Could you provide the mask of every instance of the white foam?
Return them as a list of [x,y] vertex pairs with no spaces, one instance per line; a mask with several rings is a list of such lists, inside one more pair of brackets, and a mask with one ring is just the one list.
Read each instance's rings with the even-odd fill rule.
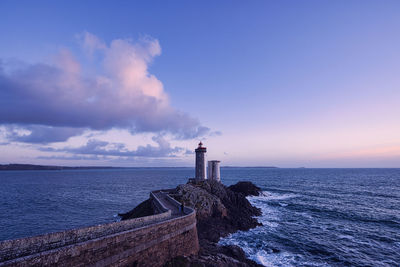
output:
[[[238,232],[220,241],[220,245],[236,245],[242,248],[246,255],[246,256],[260,264],[268,267],[285,266],[298,266],[302,258],[301,255],[294,254],[287,252],[280,252],[278,253],[268,252],[262,249],[257,248],[253,242],[250,243],[245,240],[250,240],[251,234],[248,234],[248,232]],[[263,243],[266,241],[262,241]]]
[[[267,241],[255,238],[260,237],[267,232],[272,231],[276,231],[282,216],[281,211],[282,207],[286,207],[288,204],[281,201],[283,200],[299,196],[298,195],[292,194],[281,194],[265,191],[259,196],[254,196],[248,197],[249,202],[253,205],[261,209],[262,215],[256,218],[264,225],[245,231],[239,231],[228,236],[220,240],[220,245],[236,245],[242,248],[249,258],[265,266],[297,266],[303,261],[301,255],[293,254],[285,251],[276,253],[262,249],[268,247]],[[269,205],[269,202],[278,200],[279,206],[273,206]]]
[[285,266],[289,267],[292,266],[297,266],[298,262],[297,258],[301,257],[300,256],[295,254],[287,253],[289,252],[273,253],[268,253],[263,250],[261,250],[256,253],[252,259],[261,264],[268,267]]
[[276,208],[268,206],[268,204],[264,203],[265,204],[256,203],[258,204],[252,203],[255,206],[261,209],[262,215],[257,217],[257,220],[261,222],[263,225],[271,227],[277,227],[280,220],[280,215],[281,215],[280,211]]
[[[280,216],[281,218],[281,212],[278,207],[274,207],[268,204],[271,201],[279,200],[283,200],[295,197],[298,195],[292,194],[281,194],[265,191],[263,191],[260,196],[251,196],[247,198],[252,205],[257,207],[261,209],[262,215],[256,218],[264,225],[271,228],[275,228],[279,226]],[[282,202],[277,202],[281,207],[285,207],[289,204]]]
[[255,200],[282,200],[292,198],[300,196],[298,195],[289,193],[281,194],[273,192],[266,191],[262,191],[260,195],[258,196],[250,196],[248,197],[249,201],[254,199]]
[[250,255],[251,259],[267,267],[274,267],[281,266],[283,267],[302,266],[326,267],[331,266],[329,264],[320,262],[314,262],[305,260],[303,256],[299,254],[289,253],[290,252],[268,253],[263,250],[258,250],[254,255]]
[[339,234],[338,237],[339,239],[343,239],[354,240],[354,237],[349,235]]

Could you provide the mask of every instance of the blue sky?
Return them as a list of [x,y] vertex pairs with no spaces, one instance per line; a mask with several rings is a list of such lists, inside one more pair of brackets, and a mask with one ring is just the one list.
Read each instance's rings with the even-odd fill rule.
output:
[[200,139],[208,146],[208,159],[220,159],[224,165],[273,165],[285,167],[400,167],[400,49],[400,5],[397,1],[128,1],[0,1],[0,59],[1,65],[0,94],[2,106],[0,113],[0,163],[17,162],[60,165],[170,166],[192,166],[194,159],[191,153]]

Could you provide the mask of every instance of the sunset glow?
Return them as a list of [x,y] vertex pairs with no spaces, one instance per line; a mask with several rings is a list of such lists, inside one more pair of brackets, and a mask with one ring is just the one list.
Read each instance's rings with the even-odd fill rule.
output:
[[399,1],[387,1],[382,5],[376,1],[292,1],[290,5],[279,2],[259,1],[244,3],[238,1],[213,3],[213,9],[199,3],[160,3],[156,5],[134,2],[117,5],[109,2],[99,6],[90,1],[76,5],[43,1],[19,3],[1,0],[0,34],[0,163],[26,163],[52,165],[167,166],[191,166],[194,148],[200,139],[211,148],[208,157],[221,159],[221,165],[300,167],[400,167],[400,34]]

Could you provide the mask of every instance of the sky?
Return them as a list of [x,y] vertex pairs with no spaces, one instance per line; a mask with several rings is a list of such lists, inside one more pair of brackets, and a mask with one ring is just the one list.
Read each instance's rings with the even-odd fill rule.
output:
[[0,164],[17,163],[75,166],[194,166],[194,150],[200,140],[207,148],[207,160],[220,160],[223,166],[334,167],[400,167],[400,15],[400,1],[347,1],[70,1],[4,1],[0,2]]

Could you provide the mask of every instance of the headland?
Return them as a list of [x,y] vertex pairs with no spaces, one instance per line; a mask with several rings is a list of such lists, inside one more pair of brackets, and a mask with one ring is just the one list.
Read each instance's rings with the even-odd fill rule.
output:
[[204,266],[261,266],[255,262],[246,258],[244,251],[239,246],[219,246],[218,242],[220,238],[240,230],[247,230],[261,224],[253,217],[261,215],[261,211],[250,204],[245,196],[260,194],[260,188],[249,182],[240,182],[227,188],[221,181],[219,165],[220,161],[214,160],[208,162],[208,175],[206,179],[206,170],[205,157],[206,149],[201,142],[196,150],[196,178],[190,178],[188,183],[179,185],[172,189],[162,189],[150,192],[150,197],[129,212],[120,215],[121,221],[112,223],[25,238],[4,241],[0,242],[0,266]]
[[[227,187],[221,183],[213,180],[206,180],[198,182],[191,182],[178,186],[174,189],[165,189],[161,191],[166,193],[173,198],[186,207],[193,207],[196,211],[197,230],[200,249],[198,254],[192,254],[187,256],[181,255],[172,258],[163,264],[169,266],[262,266],[255,262],[246,258],[244,251],[239,246],[222,246],[218,245],[219,239],[239,230],[245,231],[260,225],[262,225],[253,217],[261,215],[261,211],[257,208],[253,207],[246,198],[247,195],[260,195],[260,188],[249,182],[240,182],[234,185]],[[129,212],[120,215],[123,221],[153,214],[154,215],[157,211],[152,204],[152,200],[148,199]]]

